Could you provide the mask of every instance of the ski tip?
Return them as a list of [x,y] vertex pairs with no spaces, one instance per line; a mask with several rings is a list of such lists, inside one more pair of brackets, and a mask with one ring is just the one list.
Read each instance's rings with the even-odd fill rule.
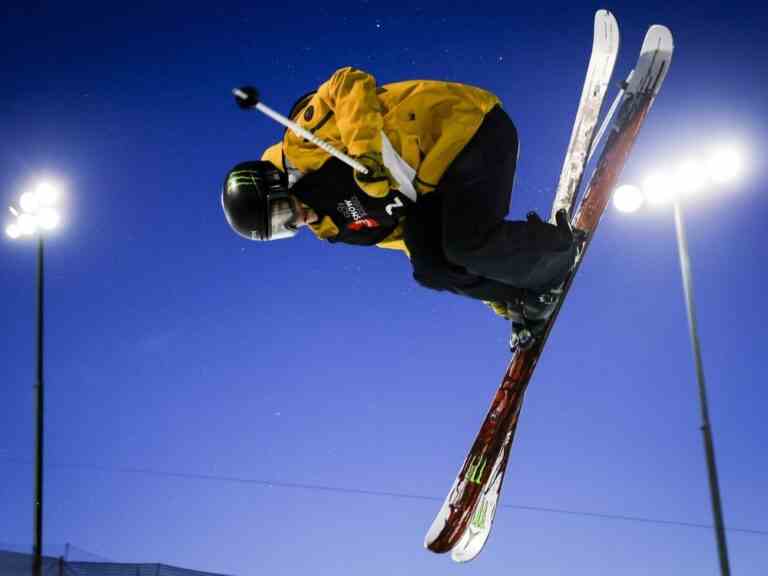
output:
[[648,34],[662,34],[671,35],[671,31],[667,26],[659,24],[655,24],[649,27]]
[[607,20],[616,23],[616,19],[614,15],[610,10],[606,9],[598,9],[595,14],[595,21],[603,21]]
[[457,563],[466,563],[476,558],[483,549],[489,535],[490,527],[486,529],[475,531],[470,528],[462,537],[456,545],[451,551],[451,560]]
[[438,546],[435,542],[425,538],[424,545],[425,549],[436,554],[444,554],[452,550],[450,548],[445,548]]
[[641,52],[650,52],[654,51],[667,52],[671,53],[674,49],[674,41],[670,29],[663,25],[655,24],[650,27],[647,32],[642,47]]
[[594,22],[593,47],[592,45],[593,56],[599,54],[604,57],[610,55],[613,62],[618,54],[619,38],[619,33],[618,24],[612,13],[605,9],[596,11]]
[[670,67],[674,49],[671,33],[665,26],[653,25],[648,31],[636,66],[627,82],[626,93],[630,94],[641,92],[648,93],[654,96],[658,93]]
[[445,548],[441,546],[438,540],[445,522],[439,523],[436,520],[430,528],[424,540],[424,548],[432,552],[440,554],[447,552],[451,549],[449,548]]
[[466,563],[475,558],[475,555],[469,556],[465,554],[453,551],[451,555],[452,561],[459,564]]
[[431,527],[430,530],[427,534],[424,539],[423,545],[425,549],[430,550],[431,550],[430,545],[434,540],[434,536],[432,533]]

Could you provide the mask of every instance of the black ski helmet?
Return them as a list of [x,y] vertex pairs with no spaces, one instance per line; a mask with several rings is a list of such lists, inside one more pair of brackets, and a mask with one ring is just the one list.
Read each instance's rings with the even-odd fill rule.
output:
[[228,172],[224,182],[221,199],[222,205],[227,221],[236,232],[247,239],[265,241],[292,237],[296,232],[295,224],[297,215],[287,190],[287,177],[269,161],[246,161],[238,164]]

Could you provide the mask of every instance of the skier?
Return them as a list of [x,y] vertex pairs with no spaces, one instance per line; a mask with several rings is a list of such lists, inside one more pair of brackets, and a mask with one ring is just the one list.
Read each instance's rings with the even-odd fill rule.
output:
[[544,222],[534,213],[529,213],[526,221],[506,221],[518,154],[517,130],[494,94],[470,85],[428,80],[405,81],[378,86],[370,74],[348,66],[337,71],[315,91],[296,101],[288,117],[320,138],[353,157],[367,168],[367,173],[358,172],[291,131],[263,153],[261,160],[239,163],[226,175],[221,200],[227,221],[236,232],[251,240],[274,240],[293,237],[301,227],[308,226],[317,237],[328,241],[400,249],[409,255],[415,280],[423,286],[481,300],[519,327],[541,325],[554,308],[557,291],[574,264],[580,237],[571,229],[565,211],[558,212],[555,225]]

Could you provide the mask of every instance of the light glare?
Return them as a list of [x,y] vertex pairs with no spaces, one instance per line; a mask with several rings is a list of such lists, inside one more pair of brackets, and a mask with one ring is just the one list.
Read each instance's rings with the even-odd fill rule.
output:
[[44,230],[49,231],[55,229],[59,224],[61,219],[60,214],[51,208],[45,208],[38,214],[37,221],[39,226]]
[[675,193],[675,182],[670,178],[661,173],[653,173],[646,178],[643,183],[643,192],[646,199],[650,204],[662,204],[672,200]]
[[681,192],[689,193],[700,192],[706,183],[708,172],[704,166],[698,161],[694,159],[687,159],[680,167],[676,176],[678,187]]
[[30,214],[34,214],[38,209],[40,204],[38,196],[33,192],[25,192],[20,196],[19,204],[23,212]]
[[709,168],[710,176],[715,182],[722,183],[727,183],[735,180],[743,173],[743,156],[739,150],[735,147],[722,148],[714,152],[710,159]]
[[616,189],[613,196],[614,206],[620,211],[626,213],[631,213],[637,211],[642,205],[644,201],[643,195],[638,187],[631,185],[623,185]]
[[36,187],[35,192],[39,200],[40,204],[47,206],[53,206],[58,200],[60,193],[58,187],[48,181],[41,181]]
[[36,218],[32,214],[24,213],[19,216],[18,221],[18,226],[20,231],[22,235],[34,235],[37,230],[37,222]]
[[57,181],[49,179],[38,179],[34,184],[20,195],[16,206],[11,205],[7,208],[15,218],[6,226],[5,233],[9,238],[14,239],[26,236],[35,236],[61,227],[63,219],[56,205],[61,200],[62,190],[61,186]]
[[18,239],[21,235],[21,231],[16,223],[12,223],[7,226],[5,232],[6,230],[6,235],[12,239]]

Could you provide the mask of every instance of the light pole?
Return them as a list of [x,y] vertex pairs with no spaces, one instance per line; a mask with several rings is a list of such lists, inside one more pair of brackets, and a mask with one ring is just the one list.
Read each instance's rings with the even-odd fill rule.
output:
[[687,313],[689,331],[694,358],[698,388],[702,422],[701,427],[703,435],[716,537],[722,576],[728,576],[730,572],[728,555],[720,492],[709,413],[706,389],[698,330],[697,317],[693,299],[693,286],[690,260],[681,204],[679,198],[675,197],[673,201],[677,242]]
[[56,209],[59,194],[59,190],[50,183],[40,182],[33,190],[23,193],[19,199],[19,208],[9,205],[9,210],[16,220],[6,227],[6,236],[16,239],[28,236],[37,238],[37,296],[36,300],[37,308],[36,343],[37,347],[35,397],[36,426],[35,433],[35,482],[33,520],[34,525],[33,566],[35,576],[42,576],[43,516],[43,459],[44,437],[44,381],[43,377],[44,353],[44,234],[59,226],[60,216]]
[[701,428],[703,436],[714,524],[720,567],[722,576],[730,576],[730,570],[722,507],[709,412],[697,320],[693,296],[693,285],[689,252],[683,217],[681,194],[697,191],[710,182],[725,182],[736,177],[741,167],[740,155],[733,149],[721,149],[712,154],[707,165],[690,160],[681,165],[673,177],[665,176],[660,173],[655,174],[647,179],[642,191],[634,186],[621,186],[614,193],[614,204],[622,212],[634,212],[646,202],[657,203],[672,200],[678,250],[691,344],[693,351],[702,423]]

